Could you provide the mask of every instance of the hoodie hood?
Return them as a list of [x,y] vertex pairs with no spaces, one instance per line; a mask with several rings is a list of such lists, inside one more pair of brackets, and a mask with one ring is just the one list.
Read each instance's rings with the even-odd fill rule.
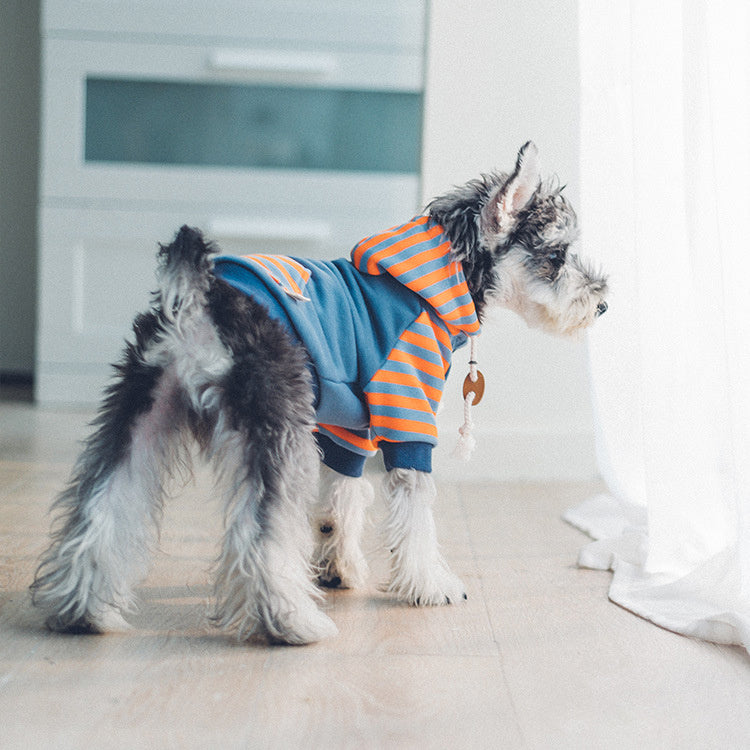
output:
[[351,256],[353,264],[360,272],[372,275],[388,274],[427,302],[453,335],[461,334],[472,335],[479,332],[480,326],[475,307],[466,282],[461,263],[453,259],[450,242],[442,226],[428,216],[418,216],[408,222],[362,240],[353,248]]

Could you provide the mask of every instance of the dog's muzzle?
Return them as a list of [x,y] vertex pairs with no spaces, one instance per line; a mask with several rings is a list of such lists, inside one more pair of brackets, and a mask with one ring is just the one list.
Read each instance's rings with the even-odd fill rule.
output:
[[597,316],[601,316],[602,315],[606,312],[608,308],[608,304],[604,301],[602,301],[598,304],[597,309]]

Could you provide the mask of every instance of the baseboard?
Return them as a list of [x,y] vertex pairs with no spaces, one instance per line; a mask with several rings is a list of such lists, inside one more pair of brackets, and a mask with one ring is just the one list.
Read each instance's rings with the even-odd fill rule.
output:
[[33,397],[34,379],[33,374],[28,372],[6,371],[4,370],[0,372],[0,400],[9,401],[31,401]]
[[0,370],[0,384],[11,386],[24,386],[29,387],[33,386],[34,380],[33,374],[31,372],[21,371]]

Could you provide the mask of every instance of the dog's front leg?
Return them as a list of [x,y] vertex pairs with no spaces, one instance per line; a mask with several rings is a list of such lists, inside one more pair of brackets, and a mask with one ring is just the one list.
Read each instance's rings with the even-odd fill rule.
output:
[[385,543],[391,552],[391,578],[386,590],[401,600],[418,606],[439,605],[453,603],[466,599],[463,583],[450,570],[440,554],[432,508],[436,494],[434,482],[430,474],[412,469],[397,469],[390,470],[384,480],[384,492],[387,508],[387,516],[384,528]]
[[351,588],[363,586],[368,573],[368,566],[361,549],[362,534],[366,519],[366,510],[372,502],[374,493],[371,483],[363,477],[345,476],[323,465],[321,469],[321,476],[319,502],[313,514],[314,533],[317,542],[312,564],[318,571],[319,585],[330,588]]

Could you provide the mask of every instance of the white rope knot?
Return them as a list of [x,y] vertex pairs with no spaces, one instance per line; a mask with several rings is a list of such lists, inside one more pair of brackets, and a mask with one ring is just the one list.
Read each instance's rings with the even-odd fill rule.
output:
[[470,350],[469,373],[464,384],[464,423],[459,429],[460,436],[454,451],[454,456],[465,461],[469,460],[476,446],[476,440],[473,435],[474,425],[471,408],[475,401],[481,398],[481,392],[477,395],[477,389],[467,389],[467,382],[476,383],[481,379],[483,388],[483,380],[477,366],[477,342],[478,336],[471,336],[470,341]]

